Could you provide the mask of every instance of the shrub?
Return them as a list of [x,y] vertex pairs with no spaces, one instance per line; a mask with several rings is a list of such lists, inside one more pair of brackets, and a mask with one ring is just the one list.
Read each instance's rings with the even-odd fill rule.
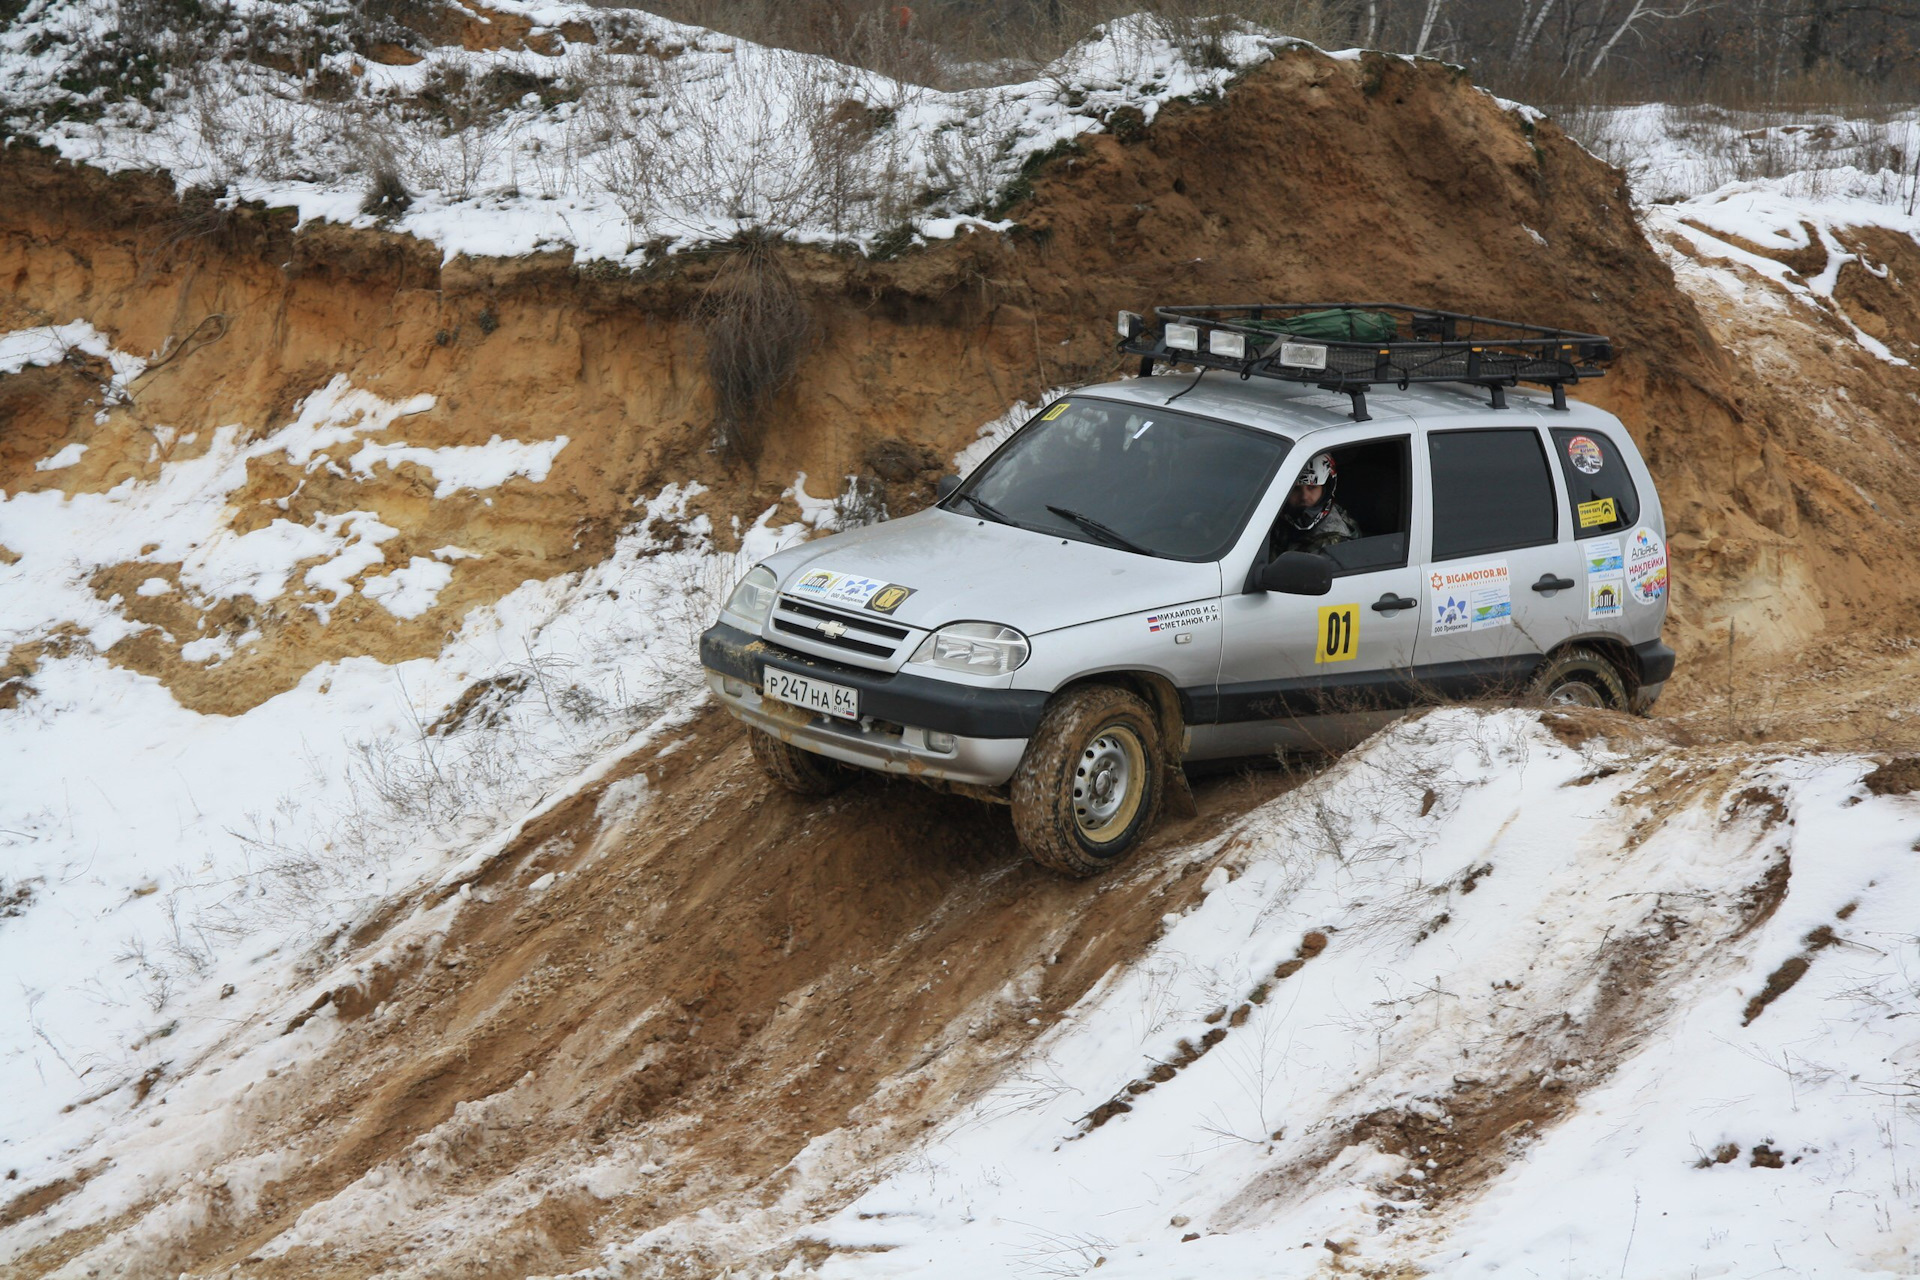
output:
[[772,238],[757,234],[745,238],[727,255],[696,308],[707,343],[707,370],[715,398],[715,435],[718,448],[749,460],[757,457],[764,442],[763,414],[770,400],[791,382],[813,335],[812,317],[779,258]]

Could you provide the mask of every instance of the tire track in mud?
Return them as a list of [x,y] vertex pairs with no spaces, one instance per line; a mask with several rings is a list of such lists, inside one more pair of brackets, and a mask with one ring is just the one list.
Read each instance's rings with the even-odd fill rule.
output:
[[[420,1275],[513,1276],[592,1265],[603,1248],[710,1209],[738,1228],[728,1252],[773,1240],[750,1225],[779,1202],[797,1155],[845,1175],[845,1188],[994,1079],[994,1069],[1157,933],[1162,916],[1195,900],[1212,858],[1183,849],[1291,785],[1288,774],[1228,775],[1199,783],[1201,817],[1166,825],[1126,868],[1090,883],[1062,880],[1028,862],[1001,809],[878,777],[822,803],[773,790],[749,761],[743,730],[711,711],[676,740],[639,753],[605,782],[554,808],[462,890],[444,937],[411,933],[406,911],[388,911],[384,936],[359,938],[358,966],[313,1009],[280,1013],[279,1030],[333,1036],[332,1044],[247,1095],[227,1166],[255,1152],[286,1151],[288,1174],[248,1195],[217,1197],[181,1184],[151,1200],[152,1215],[74,1231],[18,1261],[29,1276],[72,1261],[125,1263],[129,1277],[230,1268],[236,1276]],[[603,828],[595,811],[607,789],[641,774],[649,799],[632,819]],[[705,1275],[716,1255],[678,1228],[648,1263]],[[184,1229],[161,1230],[163,1209],[198,1196]],[[783,1222],[832,1206],[785,1204]]]

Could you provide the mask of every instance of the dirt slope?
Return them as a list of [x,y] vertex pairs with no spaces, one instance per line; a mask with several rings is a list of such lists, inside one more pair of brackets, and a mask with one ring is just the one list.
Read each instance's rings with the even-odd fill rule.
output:
[[[769,790],[733,721],[710,712],[684,735],[557,808],[467,883],[471,897],[425,924],[411,913],[443,895],[401,903],[335,955],[359,956],[358,980],[336,986],[314,1007],[282,1010],[293,1063],[235,1098],[173,1092],[157,1141],[219,1123],[218,1184],[164,1189],[124,1219],[63,1234],[13,1264],[22,1276],[108,1265],[130,1278],[224,1271],[251,1276],[362,1276],[388,1266],[414,1276],[514,1277],[591,1265],[602,1246],[714,1208],[716,1244],[761,1244],[817,1206],[782,1202],[787,1167],[816,1135],[835,1135],[804,1157],[812,1167],[869,1171],[986,1083],[1003,1062],[1196,896],[1211,861],[1144,856],[1127,876],[1071,883],[1038,870],[1015,846],[1003,811],[902,783],[865,785],[822,805]],[[1289,784],[1284,774],[1203,783],[1201,817],[1168,824],[1152,843],[1161,852],[1195,840]],[[707,1248],[681,1234],[669,1252],[674,1274],[711,1274]],[[630,819],[604,798],[643,789],[644,806]],[[265,1257],[258,1251],[290,1228],[303,1243]]]

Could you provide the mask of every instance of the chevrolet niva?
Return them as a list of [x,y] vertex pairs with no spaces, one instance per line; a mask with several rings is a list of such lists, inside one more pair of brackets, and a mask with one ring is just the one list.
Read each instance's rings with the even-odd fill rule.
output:
[[[1383,303],[1160,308],[1156,333],[1140,315],[1121,313],[1122,352],[1140,356],[1142,376],[1084,388],[1047,405],[964,479],[943,478],[937,504],[914,515],[783,549],[744,575],[699,646],[710,690],[752,728],[752,750],[769,775],[797,793],[827,795],[864,767],[1010,805],[1019,840],[1042,865],[1077,876],[1111,867],[1136,846],[1168,802],[1191,809],[1182,763],[1353,742],[1413,705],[1507,691],[1578,705],[1646,711],[1675,665],[1661,638],[1669,585],[1665,529],[1653,478],[1617,417],[1565,397],[1565,384],[1597,375],[1612,351],[1603,337]],[[1521,381],[1544,383],[1550,394],[1511,391]]]

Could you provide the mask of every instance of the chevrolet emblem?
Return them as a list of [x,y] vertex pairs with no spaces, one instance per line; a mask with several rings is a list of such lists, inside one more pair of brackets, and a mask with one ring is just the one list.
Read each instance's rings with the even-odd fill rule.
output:
[[818,630],[828,638],[837,640],[845,634],[848,628],[845,624],[837,620],[830,620],[820,624]]

